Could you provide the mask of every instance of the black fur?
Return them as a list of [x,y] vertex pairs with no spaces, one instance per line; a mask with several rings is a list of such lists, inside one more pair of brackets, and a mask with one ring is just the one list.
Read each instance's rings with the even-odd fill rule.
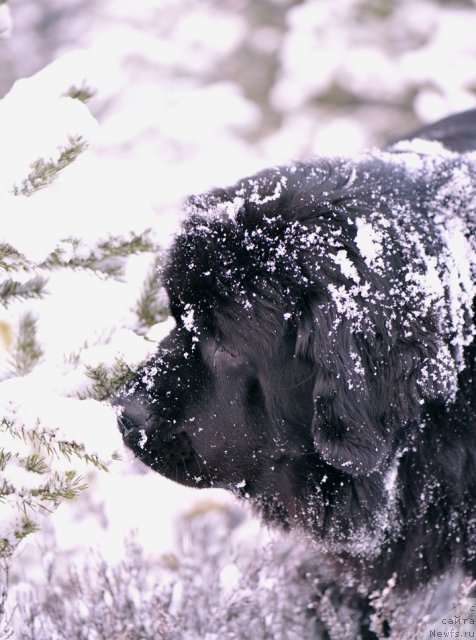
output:
[[394,575],[399,588],[411,589],[457,565],[476,575],[476,398],[473,302],[476,196],[476,114],[473,110],[417,132],[427,142],[399,144],[352,159],[331,158],[265,170],[228,188],[190,199],[183,225],[171,247],[163,276],[177,328],[160,344],[156,355],[116,399],[122,410],[119,422],[126,443],[146,465],[174,480],[195,487],[225,487],[252,501],[268,521],[307,531],[320,546],[370,588],[381,587]]

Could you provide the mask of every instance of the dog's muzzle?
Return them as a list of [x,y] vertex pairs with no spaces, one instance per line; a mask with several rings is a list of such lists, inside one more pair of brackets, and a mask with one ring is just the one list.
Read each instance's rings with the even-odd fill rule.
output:
[[115,406],[117,411],[117,420],[118,426],[123,436],[126,437],[132,432],[145,426],[150,417],[150,413],[144,405],[135,399],[128,401],[126,405],[122,399],[115,399],[113,402],[113,406]]

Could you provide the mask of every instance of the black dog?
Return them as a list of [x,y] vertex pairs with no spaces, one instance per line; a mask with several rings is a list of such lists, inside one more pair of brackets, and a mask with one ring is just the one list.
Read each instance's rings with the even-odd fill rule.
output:
[[163,275],[176,327],[160,345],[156,355],[119,394],[119,423],[125,442],[141,461],[173,480],[196,487],[225,487],[252,501],[267,520],[302,529],[369,588],[381,587],[393,575],[399,588],[411,589],[457,565],[475,576],[476,572],[476,381],[473,301],[475,292],[476,157],[476,110],[442,121],[382,151],[373,150],[354,159],[330,158],[265,170],[228,188],[190,199],[186,219],[171,248]]

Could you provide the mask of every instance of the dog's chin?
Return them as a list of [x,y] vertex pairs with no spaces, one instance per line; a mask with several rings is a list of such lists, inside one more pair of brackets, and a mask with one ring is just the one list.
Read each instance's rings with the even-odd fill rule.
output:
[[275,493],[268,492],[252,495],[251,493],[241,497],[249,498],[254,509],[266,522],[275,524],[284,529],[289,530],[298,524],[297,513],[297,501],[292,495],[283,495],[282,492]]
[[134,456],[137,461],[137,467],[143,471],[147,468],[173,481],[186,486],[197,488],[205,488],[216,486],[206,468],[195,451],[188,435],[183,431],[165,438],[158,448],[149,448],[146,437],[142,440],[135,437],[124,437],[125,448],[128,452],[128,458]]
[[267,522],[289,529],[298,523],[298,515],[299,505],[296,491],[293,488],[294,483],[287,467],[280,467],[278,463],[274,468],[274,472],[270,475],[267,471],[257,475],[252,479],[248,479],[224,488],[230,489],[238,499],[249,501],[255,511]]

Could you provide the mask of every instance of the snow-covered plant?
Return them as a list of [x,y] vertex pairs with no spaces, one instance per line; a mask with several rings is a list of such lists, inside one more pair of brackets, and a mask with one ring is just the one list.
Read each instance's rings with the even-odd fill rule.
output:
[[[40,583],[19,584],[16,594],[16,606],[12,614],[11,629],[24,640],[108,640],[115,637],[133,640],[281,640],[349,640],[361,637],[359,627],[362,616],[357,595],[346,600],[333,582],[326,557],[303,539],[275,533],[271,538],[250,526],[249,515],[238,505],[228,507],[206,503],[184,517],[180,525],[178,553],[168,553],[151,560],[134,537],[129,539],[125,558],[115,565],[96,554],[88,563],[66,568],[50,537],[43,554],[44,576]],[[385,637],[391,640],[413,640],[421,637],[425,628],[448,615],[448,601],[464,602],[472,585],[468,583],[464,593],[455,577],[430,585],[422,592],[408,596],[394,592],[392,580],[381,592],[372,594],[371,626],[377,638]]]
[[[139,225],[129,230],[127,222],[111,224],[107,206],[118,207],[113,196],[95,189],[90,177],[104,168],[87,148],[97,135],[98,125],[83,102],[95,93],[81,80],[58,77],[53,66],[30,79],[19,81],[0,103],[0,207],[2,218],[0,233],[0,559],[9,557],[23,538],[38,528],[42,517],[56,508],[62,500],[75,498],[87,485],[83,477],[88,465],[105,471],[116,457],[120,442],[112,409],[100,401],[107,399],[130,374],[130,367],[147,356],[155,344],[144,337],[153,325],[164,319],[163,299],[156,272],[158,249],[150,230]],[[130,286],[130,262],[134,267],[132,281],[137,284],[137,272],[145,282],[141,292]],[[120,208],[114,213],[122,219]]]
[[[60,433],[59,425],[46,425],[39,419],[27,421],[17,414],[22,409],[14,403],[6,390],[0,397],[0,523],[0,556],[10,555],[20,540],[37,528],[36,514],[50,511],[64,498],[74,498],[84,486],[84,482],[75,469],[56,469],[54,463],[56,459],[76,457],[89,460],[102,467],[107,462],[86,451],[84,445]],[[43,261],[32,260],[23,249],[19,249],[9,240],[8,221],[11,216],[19,215],[17,199],[23,200],[49,184],[62,169],[75,159],[86,145],[80,134],[75,134],[57,148],[56,153],[47,159],[40,157],[31,162],[30,169],[19,185],[11,184],[9,188],[3,185],[2,202],[3,227],[0,248],[0,301],[4,309],[16,303],[42,297],[46,293],[47,280],[44,266],[53,258],[49,256]],[[42,358],[44,352],[36,337],[36,321],[32,312],[26,311],[19,319],[10,346],[7,369],[3,378],[20,378],[29,375]],[[8,122],[8,108],[0,111],[3,117],[2,128],[12,126],[12,122]],[[4,146],[2,164],[8,162],[7,154],[15,151]],[[24,397],[28,405],[33,399]],[[38,208],[36,215],[41,216],[42,210]],[[23,233],[29,233],[26,225]],[[4,319],[3,327],[9,326]]]
[[115,566],[100,557],[82,567],[71,567],[65,572],[56,554],[45,551],[45,583],[36,588],[23,586],[19,591],[13,626],[18,636],[28,640],[43,640],[47,638],[85,640],[108,640],[112,638],[127,638],[131,640],[215,640],[252,638],[256,640],[303,640],[320,637],[319,625],[308,606],[313,598],[313,589],[302,567],[309,553],[293,539],[281,538],[256,546],[247,536],[239,537],[246,520],[240,508],[209,507],[189,514],[180,525],[178,553],[165,555],[153,562],[146,556],[137,541],[130,541],[125,559]]

